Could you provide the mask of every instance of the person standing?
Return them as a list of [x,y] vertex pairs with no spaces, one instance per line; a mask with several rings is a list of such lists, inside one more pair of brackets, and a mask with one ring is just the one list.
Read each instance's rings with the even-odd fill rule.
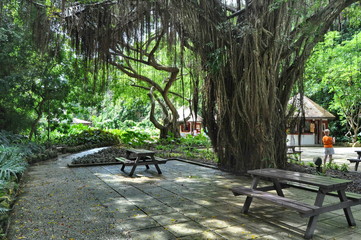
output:
[[330,131],[329,129],[325,129],[324,132],[325,136],[322,139],[323,145],[324,143],[324,151],[325,155],[324,160],[324,166],[326,166],[326,162],[328,157],[329,159],[329,163],[333,162],[332,161],[332,156],[335,152],[334,151],[333,144],[335,143],[335,139],[332,137],[328,135],[330,135]]

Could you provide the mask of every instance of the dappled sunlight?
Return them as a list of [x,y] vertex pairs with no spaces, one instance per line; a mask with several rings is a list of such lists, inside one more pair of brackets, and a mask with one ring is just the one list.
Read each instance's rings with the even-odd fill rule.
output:
[[[234,196],[230,188],[237,186],[251,186],[252,179],[244,176],[236,176],[216,170],[173,161],[172,164],[161,165],[163,174],[159,174],[155,171],[144,171],[140,169],[130,178],[127,173],[121,172],[119,166],[103,166],[80,168],[58,168],[62,164],[57,164],[56,170],[48,170],[49,166],[33,169],[33,182],[27,186],[47,192],[48,200],[36,200],[43,205],[39,209],[31,210],[29,202],[26,206],[28,211],[23,210],[25,215],[30,217],[35,214],[39,217],[47,217],[53,226],[63,222],[62,216],[83,233],[90,236],[100,231],[108,231],[119,236],[137,237],[141,239],[159,234],[169,239],[179,238],[186,239],[276,239],[301,238],[307,225],[307,218],[301,218],[294,212],[273,204],[255,199],[252,204],[248,215],[241,213],[246,196]],[[288,188],[283,190],[286,196],[297,200],[301,199],[313,205],[315,194],[310,195],[301,190],[293,188]],[[333,212],[321,215],[319,221],[336,225],[345,222],[341,209]],[[32,199],[39,199],[44,195],[35,190],[28,196]],[[359,223],[361,207],[354,215]],[[265,181],[261,181],[259,186],[266,186],[270,184]],[[325,202],[338,201],[334,196]],[[20,199],[18,207],[25,202]],[[321,228],[316,234],[325,232]],[[87,230],[91,226],[95,231]],[[104,233],[105,237],[111,233]],[[338,231],[344,230],[340,227]],[[62,177],[64,173],[66,178]]]

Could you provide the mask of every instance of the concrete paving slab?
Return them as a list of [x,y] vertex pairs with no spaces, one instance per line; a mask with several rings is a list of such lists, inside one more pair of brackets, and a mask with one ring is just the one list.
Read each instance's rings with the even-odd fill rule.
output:
[[[248,215],[240,213],[245,199],[244,195],[235,197],[229,189],[237,185],[251,186],[251,178],[237,176],[214,169],[177,161],[169,161],[160,167],[163,173],[159,175],[154,169],[147,170],[143,167],[138,167],[133,178],[122,172],[119,165],[108,165],[92,167],[68,168],[67,164],[75,157],[90,153],[86,151],[78,154],[60,156],[56,161],[49,161],[32,165],[22,180],[22,191],[12,211],[8,239],[32,239],[36,240],[61,239],[75,240],[152,239],[302,239],[308,219],[302,218],[295,212],[255,199]],[[341,210],[320,215],[314,239],[351,239],[358,239],[361,232],[361,206],[354,206],[353,211],[357,226],[349,228]],[[289,197],[313,204],[316,194],[293,188],[285,189],[285,194]],[[323,148],[303,148],[302,161],[312,161],[313,157],[323,153]],[[354,149],[336,148],[335,160],[347,163],[345,159],[354,154]],[[336,198],[330,197],[326,202],[338,201]]]
[[[356,150],[361,150],[361,148],[359,147],[341,147],[335,146],[334,149],[335,149],[335,153],[333,156],[333,162],[339,164],[339,165],[346,164],[349,166],[349,171],[354,171],[354,163],[351,164],[347,159],[350,158],[357,158]],[[323,160],[324,154],[324,148],[322,147],[301,147],[300,149],[302,152],[301,156],[301,160],[305,162],[313,162],[313,158],[317,157],[321,157]],[[297,146],[297,150],[299,149]]]

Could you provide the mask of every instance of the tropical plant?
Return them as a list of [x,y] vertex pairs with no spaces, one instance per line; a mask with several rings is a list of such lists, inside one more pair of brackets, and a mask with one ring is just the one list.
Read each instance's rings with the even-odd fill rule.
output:
[[21,154],[14,152],[6,151],[2,151],[0,148],[0,180],[9,180],[13,177],[17,178],[19,174],[23,173],[26,169],[28,164],[26,162]]
[[343,163],[340,168],[340,170],[344,172],[348,172],[348,168],[349,168],[347,164],[345,163]]

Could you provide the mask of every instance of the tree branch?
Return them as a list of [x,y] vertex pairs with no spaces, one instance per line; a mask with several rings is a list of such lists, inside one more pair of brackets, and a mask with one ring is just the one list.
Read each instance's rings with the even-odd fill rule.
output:
[[150,120],[154,125],[156,128],[161,129],[165,129],[165,127],[157,121],[154,115],[155,113],[154,108],[155,110],[155,102],[153,94],[153,88],[151,88],[150,93],[149,91],[148,95],[151,101],[151,107],[150,116]]
[[[183,96],[178,93],[171,91],[169,91],[169,93],[180,98],[185,100],[190,103],[191,101],[190,99]],[[149,90],[148,91],[152,88],[148,87],[142,86],[134,84],[129,85],[135,87],[140,88],[145,90]]]

